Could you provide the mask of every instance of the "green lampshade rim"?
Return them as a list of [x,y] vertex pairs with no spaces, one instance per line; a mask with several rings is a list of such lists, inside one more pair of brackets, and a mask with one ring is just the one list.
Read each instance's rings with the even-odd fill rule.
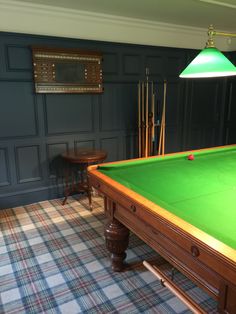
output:
[[181,73],[178,77],[185,78],[198,78],[217,77],[232,76],[236,75],[236,68],[231,62],[231,61],[226,58],[223,53],[220,52],[217,48],[213,47],[209,47],[201,51],[195,58]]

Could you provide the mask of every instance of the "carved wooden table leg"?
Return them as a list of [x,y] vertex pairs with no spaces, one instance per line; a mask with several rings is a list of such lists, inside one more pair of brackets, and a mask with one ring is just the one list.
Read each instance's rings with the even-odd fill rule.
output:
[[124,266],[124,261],[126,257],[125,249],[126,250],[127,249],[129,240],[129,230],[122,224],[117,220],[113,218],[113,220],[108,223],[105,227],[105,232],[104,232],[106,240],[106,246],[108,250],[111,254],[112,269],[118,272],[123,270]]

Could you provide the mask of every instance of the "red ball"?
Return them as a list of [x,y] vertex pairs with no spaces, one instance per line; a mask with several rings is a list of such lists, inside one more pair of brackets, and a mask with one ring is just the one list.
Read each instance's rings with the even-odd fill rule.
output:
[[188,156],[188,160],[194,160],[194,156],[195,155],[191,154]]

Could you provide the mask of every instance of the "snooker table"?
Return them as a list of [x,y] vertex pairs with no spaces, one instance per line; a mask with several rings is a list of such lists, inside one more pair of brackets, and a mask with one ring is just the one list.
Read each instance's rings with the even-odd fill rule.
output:
[[[205,290],[218,301],[218,308],[220,313],[236,313],[236,144],[226,146],[165,155],[121,161],[90,166],[88,172],[90,184],[104,195],[104,206],[108,222],[105,227],[106,246],[111,254],[112,267],[114,271],[122,271],[129,239],[129,231],[131,231],[199,286]],[[194,156],[193,160],[187,159],[190,154]]]

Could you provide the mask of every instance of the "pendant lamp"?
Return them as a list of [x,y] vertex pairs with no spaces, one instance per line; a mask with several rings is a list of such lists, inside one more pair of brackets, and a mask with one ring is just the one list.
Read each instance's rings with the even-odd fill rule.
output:
[[236,36],[236,34],[231,34],[219,32],[215,32],[213,27],[214,26],[210,25],[208,32],[209,37],[206,46],[206,48],[201,51],[196,57],[182,72],[179,76],[182,78],[196,78],[219,77],[223,77],[236,75],[236,67],[226,58],[224,54],[219,51],[214,45],[213,36],[216,35],[227,36],[229,37]]

